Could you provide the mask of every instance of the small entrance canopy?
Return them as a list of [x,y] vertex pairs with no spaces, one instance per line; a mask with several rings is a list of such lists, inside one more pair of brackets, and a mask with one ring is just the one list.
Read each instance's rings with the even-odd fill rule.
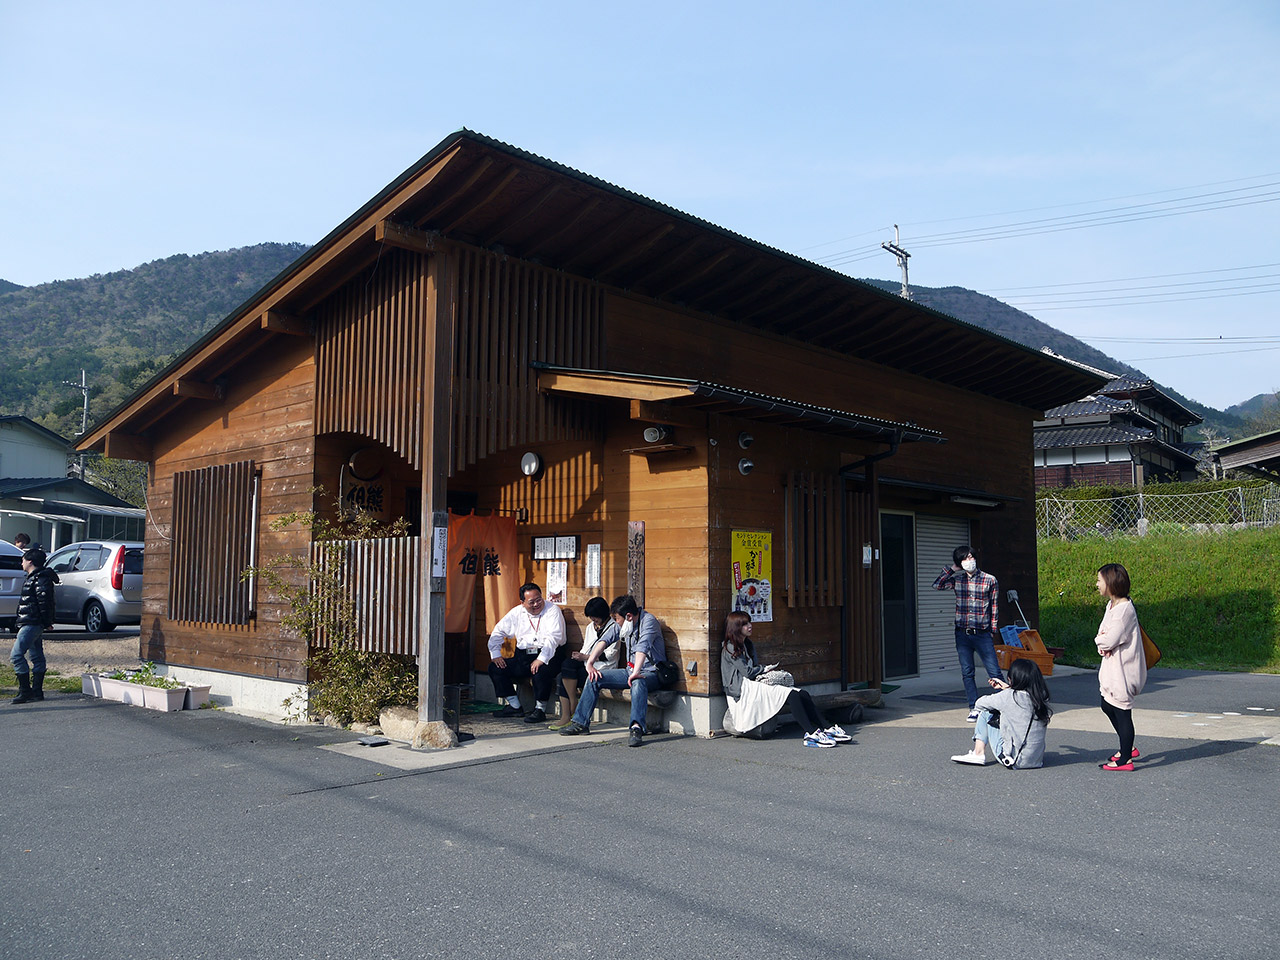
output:
[[622,399],[644,403],[661,403],[784,426],[793,426],[848,438],[886,443],[907,442],[946,443],[945,438],[937,431],[920,427],[913,423],[898,423],[702,381],[611,371],[563,367],[536,362],[530,365],[536,370],[539,389],[547,392]]

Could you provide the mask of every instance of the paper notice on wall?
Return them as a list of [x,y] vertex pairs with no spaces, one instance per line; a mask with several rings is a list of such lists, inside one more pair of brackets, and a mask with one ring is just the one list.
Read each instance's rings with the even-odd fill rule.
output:
[[601,585],[601,568],[602,544],[588,544],[586,548],[585,587],[589,589],[599,589]]
[[567,602],[567,575],[568,563],[564,561],[549,561],[547,565],[547,599],[561,606]]
[[732,585],[731,610],[747,612],[753,622],[772,622],[771,579],[771,531],[731,531],[731,565]]
[[433,528],[431,566],[431,578],[445,578],[448,570],[448,526],[442,526]]

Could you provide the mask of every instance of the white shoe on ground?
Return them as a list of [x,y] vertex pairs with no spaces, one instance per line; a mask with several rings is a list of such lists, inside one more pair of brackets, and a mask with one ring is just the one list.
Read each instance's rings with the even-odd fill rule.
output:
[[951,760],[958,763],[984,766],[989,764],[985,754],[980,755],[969,753],[958,755],[952,755]]
[[806,735],[804,739],[804,746],[809,747],[815,747],[832,748],[836,746],[836,741],[829,736],[822,730],[818,730]]
[[827,736],[838,743],[851,742],[853,738],[849,735],[837,724],[827,728],[823,731]]
[[966,720],[971,723],[976,723],[979,713],[979,711],[975,708],[968,713]]

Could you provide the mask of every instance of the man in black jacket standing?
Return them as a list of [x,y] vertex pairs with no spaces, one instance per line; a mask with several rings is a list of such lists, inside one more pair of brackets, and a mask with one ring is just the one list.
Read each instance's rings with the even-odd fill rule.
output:
[[[47,556],[39,547],[25,551],[22,566],[27,575],[24,581],[16,614],[17,636],[12,649],[11,658],[19,686],[19,694],[11,703],[18,704],[44,700],[43,683],[46,667],[46,660],[43,652],[42,637],[44,629],[54,624],[54,586],[59,582],[56,573],[45,566]],[[27,656],[31,656],[29,674]]]

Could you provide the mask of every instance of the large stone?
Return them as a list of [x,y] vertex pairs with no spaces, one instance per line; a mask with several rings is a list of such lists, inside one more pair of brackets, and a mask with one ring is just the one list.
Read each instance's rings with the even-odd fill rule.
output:
[[381,711],[379,721],[383,735],[393,740],[411,743],[414,739],[415,729],[419,719],[417,707],[402,705],[385,708]]
[[452,728],[443,721],[417,722],[410,745],[415,749],[448,749],[458,746],[458,739]]

